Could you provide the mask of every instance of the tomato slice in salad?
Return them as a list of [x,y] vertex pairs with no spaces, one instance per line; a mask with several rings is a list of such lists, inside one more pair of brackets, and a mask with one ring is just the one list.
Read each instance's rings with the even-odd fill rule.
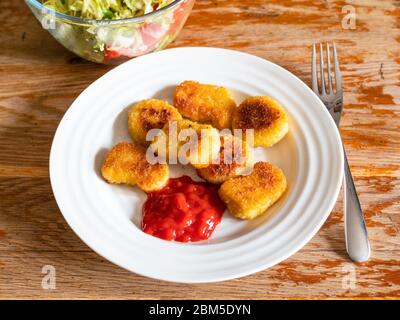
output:
[[140,32],[142,37],[143,44],[147,47],[153,47],[167,32],[168,31],[168,27],[164,25],[155,23],[147,23],[140,28]]
[[187,2],[188,1],[185,1],[179,5],[175,10],[173,16],[173,22],[171,26],[170,27],[169,33],[172,35],[173,34],[177,31],[181,24],[181,21],[184,15],[185,9]]
[[117,51],[106,49],[104,55],[105,59],[110,59],[117,58],[121,56],[121,54]]

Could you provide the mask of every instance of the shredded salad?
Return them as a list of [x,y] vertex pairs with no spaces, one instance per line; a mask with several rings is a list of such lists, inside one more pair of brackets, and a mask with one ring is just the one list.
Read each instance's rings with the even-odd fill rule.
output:
[[[160,15],[147,19],[143,22],[132,22],[113,25],[107,25],[94,23],[88,24],[77,24],[68,22],[61,19],[57,20],[57,27],[50,32],[66,47],[84,58],[97,62],[106,63],[112,60],[135,57],[162,48],[173,40],[182,25],[186,4],[195,2],[192,0],[185,0],[178,6]],[[42,3],[49,8],[64,14],[81,18],[100,20],[114,20],[140,16],[160,9],[170,4],[174,0],[43,0]]]
[[166,6],[173,1],[171,0],[46,0],[42,3],[48,7],[53,9],[61,13],[77,17],[100,20],[109,19],[120,19],[134,17],[143,15]]

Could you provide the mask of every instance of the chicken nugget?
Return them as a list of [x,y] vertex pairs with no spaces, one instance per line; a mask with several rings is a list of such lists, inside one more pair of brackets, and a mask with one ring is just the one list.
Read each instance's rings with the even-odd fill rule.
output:
[[162,159],[166,160],[171,164],[177,163],[186,164],[190,164],[196,168],[202,168],[208,166],[218,155],[220,147],[220,140],[218,130],[207,124],[201,124],[185,119],[182,120],[170,122],[164,126],[163,130],[164,134],[163,138],[156,137],[155,142],[151,144],[151,147],[156,154]]
[[232,98],[229,91],[223,87],[219,87],[214,85],[202,84],[192,81],[185,81],[176,87],[174,98],[174,105],[184,117],[203,123],[208,123],[218,129],[231,128],[232,118],[232,114],[236,106],[235,102]]
[[220,197],[226,204],[231,214],[236,217],[242,219],[253,219],[262,214],[282,196],[287,187],[286,177],[280,168],[270,163],[263,162],[259,162],[254,165],[253,171],[250,175],[233,178],[226,181],[222,184],[218,192]]
[[154,129],[162,129],[167,122],[171,120],[181,120],[182,118],[178,110],[166,101],[154,99],[144,100],[133,105],[128,112],[128,129],[131,136],[135,142],[145,146],[150,145],[151,141],[146,141],[146,136],[149,130]]
[[221,138],[221,147],[220,147],[218,163],[214,163],[204,168],[198,169],[197,172],[200,177],[212,183],[219,184],[229,179],[243,174],[249,167],[253,165],[253,152],[249,145],[246,141],[232,135],[223,135]]
[[146,147],[137,144],[125,142],[121,142],[115,146],[109,151],[101,169],[102,175],[107,182],[115,184],[121,184],[136,185],[146,192],[149,192],[161,189],[167,184],[169,177],[169,169],[167,164],[157,164],[151,165],[146,158]]
[[273,145],[282,139],[287,133],[289,128],[288,121],[288,117],[282,106],[275,100],[269,97],[263,96],[257,96],[253,97],[250,97],[244,100],[235,111],[233,115],[232,125],[233,129],[242,129],[244,132],[247,129],[254,129],[254,147],[263,146],[267,147]]

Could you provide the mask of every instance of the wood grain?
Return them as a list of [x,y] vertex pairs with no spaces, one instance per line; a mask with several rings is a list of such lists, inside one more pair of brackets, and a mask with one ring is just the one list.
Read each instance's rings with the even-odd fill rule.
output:
[[[94,64],[78,58],[64,49],[39,25],[22,0],[0,2],[0,76],[0,298],[33,298],[154,299],[163,298],[178,299],[195,298],[214,299],[253,298],[257,299],[302,298],[378,298],[399,299],[400,295],[400,80],[400,2],[393,0],[349,1],[263,0],[198,0],[184,29],[172,46],[208,46],[229,48],[257,55],[283,66],[310,85],[310,46],[314,42],[335,40],[338,44],[345,89],[345,110],[341,126],[341,132],[365,214],[373,251],[371,260],[363,264],[352,264],[345,253],[341,198],[320,232],[299,252],[275,267],[241,279],[213,284],[193,285],[173,284],[140,277],[113,265],[90,250],[69,228],[58,209],[49,184],[48,161],[51,142],[59,121],[72,102],[86,86],[112,68]],[[43,265],[55,265],[57,273],[56,290],[43,290],[41,286]],[[343,7],[348,3],[356,8],[356,30],[342,29]],[[350,265],[355,267],[356,287],[350,290],[343,287],[343,280]]]

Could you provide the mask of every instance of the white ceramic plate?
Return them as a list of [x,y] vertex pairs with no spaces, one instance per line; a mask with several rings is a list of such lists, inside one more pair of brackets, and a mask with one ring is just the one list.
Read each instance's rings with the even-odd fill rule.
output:
[[[284,69],[268,61],[248,54],[222,49],[193,47],[172,49],[150,54],[127,62],[112,70],[89,86],[74,102],[60,123],[53,142],[50,158],[50,171],[52,188],[59,207],[68,223],[80,238],[96,252],[116,264],[133,272],[150,277],[169,281],[193,283],[218,281],[236,278],[259,271],[274,265],[287,258],[305,245],[319,229],[333,208],[340,188],[343,172],[343,157],[339,133],[324,106],[315,94],[299,79]],[[280,101],[290,115],[290,132],[280,143],[268,149],[256,148],[256,160],[268,160],[283,169],[288,181],[288,189],[284,197],[263,215],[252,221],[234,220],[227,211],[221,222],[208,242],[189,244],[169,242],[147,235],[140,230],[141,210],[146,195],[136,187],[120,186],[107,184],[102,178],[99,171],[107,150],[122,140],[130,140],[127,130],[127,107],[137,100],[156,98],[171,100],[174,87],[185,79],[224,86],[230,89],[239,104],[247,95],[268,95]],[[196,177],[193,169],[176,166],[172,168],[173,176],[179,176],[184,173]]]

